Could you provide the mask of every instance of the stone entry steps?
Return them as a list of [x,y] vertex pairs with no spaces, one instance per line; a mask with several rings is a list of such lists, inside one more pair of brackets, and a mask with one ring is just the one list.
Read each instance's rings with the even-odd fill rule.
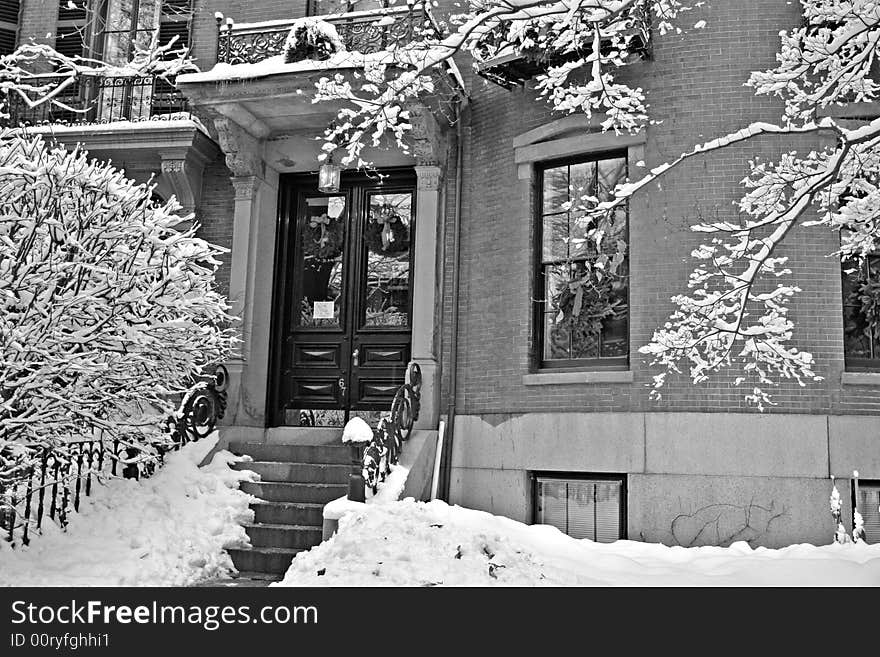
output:
[[228,449],[236,454],[247,454],[253,462],[236,463],[233,467],[238,470],[253,470],[262,476],[260,482],[242,482],[240,489],[260,499],[250,505],[256,516],[245,528],[252,547],[227,550],[239,572],[237,580],[249,580],[248,585],[266,584],[283,576],[295,554],[321,543],[324,504],[348,493],[348,475],[352,472],[350,448],[338,442],[341,430],[333,436],[338,441],[328,445],[326,431],[320,435],[321,444],[308,443],[310,436],[307,429],[300,434],[289,434],[295,442],[289,443],[272,442],[260,443],[237,441],[230,442]]

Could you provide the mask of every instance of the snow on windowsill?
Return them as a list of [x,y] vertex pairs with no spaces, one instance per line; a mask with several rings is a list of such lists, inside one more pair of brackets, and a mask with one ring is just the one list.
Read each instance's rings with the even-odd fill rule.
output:
[[544,371],[523,375],[522,381],[524,386],[551,385],[590,384],[621,384],[632,383],[634,379],[633,372],[629,370],[624,371],[610,370],[608,371]]
[[841,385],[847,385],[880,386],[880,372],[850,372],[844,371],[841,375]]

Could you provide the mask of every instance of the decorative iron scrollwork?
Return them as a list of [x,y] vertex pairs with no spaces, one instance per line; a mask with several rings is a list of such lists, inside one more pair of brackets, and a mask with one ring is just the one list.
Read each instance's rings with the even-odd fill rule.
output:
[[362,466],[361,475],[366,486],[375,494],[380,483],[384,481],[391,472],[391,466],[398,463],[403,443],[408,440],[412,433],[414,424],[418,420],[420,409],[420,394],[422,383],[422,377],[419,365],[413,362],[408,366],[404,383],[397,391],[392,401],[389,414],[380,420],[377,427],[373,429],[373,439],[364,450],[361,462]]
[[[355,17],[345,14],[320,17],[335,28],[347,51],[355,51],[365,54],[380,52],[395,44],[411,40],[425,26],[434,24],[427,19],[427,10],[423,5],[409,4],[405,7],[401,6],[374,12],[358,12]],[[228,18],[225,22],[218,17],[217,62],[231,64],[257,63],[270,57],[283,54],[283,46],[294,21],[274,22],[261,28],[252,25],[238,28]],[[383,21],[389,17],[393,18],[393,22]]]
[[71,442],[43,448],[27,456],[15,455],[9,446],[0,451],[0,540],[7,540],[13,547],[18,543],[29,544],[32,529],[39,533],[45,514],[65,528],[70,512],[79,511],[81,498],[90,496],[93,479],[120,475],[126,478],[150,477],[161,465],[167,452],[181,448],[183,444],[203,438],[213,431],[226,410],[229,379],[228,370],[221,364],[209,380],[200,382],[186,392],[178,409],[166,422],[167,438],[149,448],[99,438]]

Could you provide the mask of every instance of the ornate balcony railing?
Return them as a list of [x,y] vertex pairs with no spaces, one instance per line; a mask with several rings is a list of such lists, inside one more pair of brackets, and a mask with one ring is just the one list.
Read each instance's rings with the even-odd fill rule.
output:
[[107,441],[99,439],[76,441],[42,449],[27,458],[13,457],[0,450],[0,540],[7,540],[14,548],[17,543],[28,545],[33,532],[40,532],[46,515],[63,528],[67,525],[70,512],[78,512],[82,496],[91,496],[92,481],[118,476],[137,479],[150,476],[163,464],[165,454],[206,436],[212,431],[225,412],[228,381],[228,371],[221,365],[210,380],[197,383],[184,396],[177,411],[168,418],[166,428],[168,439],[156,445],[151,453],[138,447],[122,444],[119,440]]
[[[592,31],[586,31],[588,38],[581,49],[567,52],[549,50],[535,47],[521,48],[507,42],[507,27],[503,26],[484,36],[482,52],[478,52],[475,70],[479,76],[508,89],[522,85],[539,73],[556,66],[582,58],[592,47]],[[629,38],[632,61],[652,58],[651,25],[651,14],[646,2],[641,2],[632,9],[627,21],[622,21],[617,34]],[[549,23],[541,27],[535,26],[531,28],[533,40],[542,31],[548,32],[553,29]],[[601,48],[606,52],[615,49],[610,39],[603,39]]]
[[[35,126],[53,124],[104,124],[119,121],[140,121],[178,118],[191,116],[188,102],[172,83],[158,76],[116,77],[82,78],[66,88],[56,98],[56,102],[43,102],[33,106],[15,92],[7,95],[9,118],[2,121],[9,126]],[[33,89],[43,89],[47,92],[57,87],[65,79],[59,76],[48,74],[31,76],[20,81]]]
[[[395,44],[405,43],[414,39],[425,29],[436,32],[436,26],[424,4],[413,3],[408,5],[370,11],[359,11],[315,17],[333,25],[347,51],[357,51],[363,54],[380,52]],[[295,21],[284,20],[247,24],[236,24],[230,19],[225,19],[217,14],[217,63],[237,64],[255,63],[282,53],[284,43]]]

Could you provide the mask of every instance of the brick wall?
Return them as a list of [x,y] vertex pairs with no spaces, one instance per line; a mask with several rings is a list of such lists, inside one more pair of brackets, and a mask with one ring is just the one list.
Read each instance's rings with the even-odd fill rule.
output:
[[[688,255],[701,239],[687,228],[702,215],[735,220],[734,202],[743,193],[737,182],[748,173],[748,160],[758,154],[768,158],[790,149],[816,148],[817,143],[763,139],[690,161],[638,196],[631,204],[631,366],[635,380],[633,384],[524,386],[521,376],[529,371],[532,334],[531,303],[534,221],[519,191],[512,142],[517,135],[555,118],[530,88],[507,91],[470,75],[472,120],[466,132],[462,226],[459,364],[457,407],[462,414],[550,411],[745,411],[744,391],[733,387],[734,371],[728,371],[701,386],[693,386],[687,376],[670,379],[659,402],[648,400],[650,378],[657,373],[637,351],[674,309],[669,297],[683,291],[693,264]],[[717,0],[688,15],[683,35],[655,36],[654,59],[627,69],[629,81],[645,89],[653,118],[663,122],[649,128],[645,162],[650,169],[699,143],[757,120],[775,120],[782,113],[779,101],[755,97],[743,84],[752,70],[773,67],[780,29],[799,23],[799,6],[795,3],[743,0],[723,2]],[[840,387],[843,352],[839,263],[827,255],[835,249],[836,236],[820,229],[799,228],[789,237],[781,254],[789,256],[794,279],[803,290],[792,305],[791,317],[797,325],[793,344],[814,354],[824,382],[801,388],[795,383],[782,384],[773,393],[778,406],[769,412],[824,413],[872,413],[878,408],[880,394],[866,387]],[[448,316],[451,312],[451,264],[447,257],[444,293],[448,347]],[[704,30],[689,29],[702,18],[708,23]],[[451,222],[447,222],[447,247],[451,255]],[[443,381],[449,393],[448,371]]]
[[55,30],[58,18],[59,6],[58,0],[22,0],[21,7],[19,37],[18,44],[28,43],[32,37],[36,43],[55,45]]
[[[207,165],[204,172],[201,205],[197,213],[197,218],[201,225],[199,236],[213,243],[228,249],[232,249],[234,206],[234,189],[230,180],[230,173],[225,164],[225,158],[221,153],[215,161]],[[226,253],[220,258],[223,263],[216,276],[219,291],[224,294],[228,294],[230,270],[230,253]]]

